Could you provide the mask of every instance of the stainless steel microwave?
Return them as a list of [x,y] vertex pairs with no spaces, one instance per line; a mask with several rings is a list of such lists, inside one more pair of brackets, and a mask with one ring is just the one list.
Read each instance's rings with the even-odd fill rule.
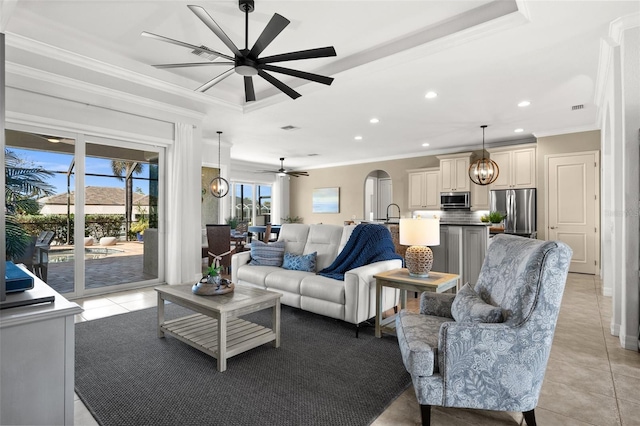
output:
[[470,192],[444,192],[440,194],[440,201],[441,209],[445,210],[462,209],[470,210]]

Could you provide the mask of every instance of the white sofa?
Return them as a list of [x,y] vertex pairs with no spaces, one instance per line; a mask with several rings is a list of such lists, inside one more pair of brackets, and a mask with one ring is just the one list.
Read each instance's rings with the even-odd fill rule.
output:
[[[231,261],[232,282],[238,285],[251,286],[279,292],[283,294],[281,301],[284,304],[358,325],[376,315],[375,280],[374,275],[385,271],[402,267],[402,260],[389,260],[377,262],[346,271],[343,282],[309,272],[288,270],[281,267],[249,265],[250,251],[234,254]],[[343,226],[322,224],[283,224],[280,231],[278,241],[285,241],[285,251],[297,255],[317,252],[317,271],[324,269],[332,263],[346,244],[356,225]],[[385,287],[383,291],[383,309],[387,310],[397,306],[399,290]]]

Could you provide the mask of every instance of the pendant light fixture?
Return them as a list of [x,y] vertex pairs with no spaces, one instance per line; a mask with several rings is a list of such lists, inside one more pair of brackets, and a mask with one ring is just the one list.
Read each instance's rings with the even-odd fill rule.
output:
[[217,130],[218,136],[218,176],[213,179],[209,184],[209,188],[212,195],[217,198],[222,198],[228,194],[229,188],[229,182],[220,176],[221,171],[220,162],[221,155],[220,152],[220,140],[222,132]]
[[499,174],[499,168],[496,162],[490,159],[485,157],[485,150],[484,146],[485,142],[485,129],[488,125],[482,125],[483,138],[482,141],[482,158],[475,161],[471,164],[468,171],[470,179],[474,184],[484,186],[495,182]]

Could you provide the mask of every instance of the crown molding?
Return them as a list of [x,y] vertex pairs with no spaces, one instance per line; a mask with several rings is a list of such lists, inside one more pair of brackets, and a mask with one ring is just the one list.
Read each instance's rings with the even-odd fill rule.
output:
[[611,22],[609,32],[609,37],[617,46],[621,43],[623,34],[626,30],[640,26],[640,12],[635,13],[623,16]]
[[135,72],[60,48],[50,45],[16,34],[8,32],[6,36],[6,45],[38,55],[70,64],[76,66],[147,87],[184,98],[190,101],[212,106],[222,107],[234,111],[243,112],[242,106],[205,95],[204,93],[196,92],[174,84],[162,81],[152,77]]
[[[157,101],[89,83],[41,70],[10,62],[6,62],[6,74],[15,74],[16,76],[30,78],[47,83],[61,86],[66,88],[80,91],[86,93],[133,104],[142,107],[146,111],[150,109],[154,109],[174,115],[182,116],[200,123],[204,119],[205,114],[192,110],[171,105]],[[6,84],[9,87],[13,87],[19,89],[26,89],[15,85]],[[146,114],[151,118],[156,118],[150,114]],[[97,102],[94,106],[101,107]]]
[[33,126],[39,127],[45,129],[51,129],[72,134],[83,134],[125,141],[131,141],[143,143],[151,145],[167,147],[173,144],[173,140],[117,130],[111,128],[107,129],[96,126],[90,126],[85,123],[78,123],[15,112],[7,111],[6,114],[7,128],[12,128],[9,123],[17,125],[26,131]]
[[614,49],[619,46],[622,41],[623,34],[627,30],[640,26],[640,12],[623,16],[611,22],[609,28],[609,35],[600,41],[600,50],[594,95],[594,103],[597,108],[596,114],[599,126],[601,126],[604,118],[602,108],[604,107],[609,77],[613,69],[613,57]]
[[566,134],[577,133],[600,130],[596,123],[591,125],[588,125],[569,128],[559,129],[542,132],[535,132],[533,133],[536,138],[564,135]]

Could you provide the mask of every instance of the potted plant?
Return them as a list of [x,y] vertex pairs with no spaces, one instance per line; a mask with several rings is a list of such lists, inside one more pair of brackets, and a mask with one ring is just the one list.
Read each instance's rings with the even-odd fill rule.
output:
[[219,284],[221,280],[220,272],[222,267],[223,266],[215,266],[215,263],[210,266],[209,267],[207,271],[207,283],[214,284]]
[[506,214],[504,214],[498,211],[491,211],[488,216],[489,221],[493,224],[498,224],[502,222],[506,217]]
[[302,217],[294,216],[296,217],[287,216],[283,218],[281,218],[282,223],[303,223],[303,219]]
[[226,219],[226,223],[230,225],[230,227],[232,230],[236,228],[238,224],[238,219],[234,217],[227,217]]
[[139,241],[143,241],[143,239],[144,231],[149,228],[149,222],[147,219],[143,219],[133,224],[130,229],[131,232],[136,234],[138,242]]

